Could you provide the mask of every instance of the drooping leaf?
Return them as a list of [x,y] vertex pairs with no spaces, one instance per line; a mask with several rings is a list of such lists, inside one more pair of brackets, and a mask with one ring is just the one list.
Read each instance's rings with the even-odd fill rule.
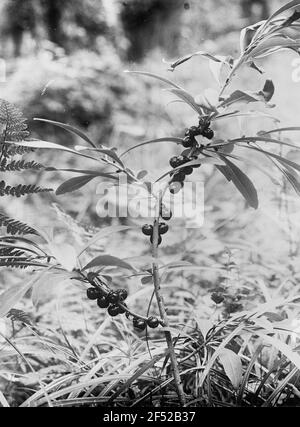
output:
[[131,270],[135,270],[133,266],[119,258],[109,255],[101,255],[96,257],[86,265],[82,270],[86,270],[95,267],[115,266],[118,267]]
[[257,71],[261,74],[265,73],[265,71],[260,67],[258,67],[256,63],[252,61],[249,64],[250,68],[252,68]]
[[168,62],[164,60],[164,62],[168,64],[170,66],[169,70],[172,71],[174,71],[176,67],[177,67],[182,64],[194,57],[197,56],[201,56],[206,57],[213,61],[217,62],[221,62],[220,59],[219,60],[217,56],[215,56],[203,51],[198,51],[184,56],[180,58],[173,62]]
[[182,89],[182,88],[173,82],[166,78],[153,73],[140,71],[133,71],[127,70],[125,71],[126,73],[142,75],[146,76],[151,77],[167,84],[173,87],[178,89]]
[[245,173],[240,170],[235,164],[231,162],[228,158],[221,154],[219,154],[220,158],[221,158],[227,166],[217,166],[218,170],[226,177],[228,181],[232,181],[233,183],[251,207],[257,210],[258,204],[258,199],[257,192],[252,182]]
[[268,156],[275,158],[279,163],[283,164],[283,166],[287,166],[286,165],[300,172],[300,165],[294,162],[283,157],[265,150],[263,150],[263,149],[251,146],[246,146],[245,148],[251,149],[262,153]]
[[272,81],[273,80],[267,79],[263,88],[258,94],[262,96],[266,102],[269,102],[273,96],[275,90],[274,85]]
[[266,80],[265,84],[262,90],[258,92],[236,90],[219,104],[219,107],[227,107],[233,104],[240,103],[244,103],[259,102],[257,101],[268,103],[271,99],[274,93],[274,83],[270,80]]

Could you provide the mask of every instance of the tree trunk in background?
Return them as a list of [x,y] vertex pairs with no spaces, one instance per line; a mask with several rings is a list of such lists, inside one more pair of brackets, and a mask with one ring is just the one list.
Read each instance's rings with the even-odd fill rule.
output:
[[139,1],[123,2],[123,7],[121,11],[121,18],[126,35],[130,42],[130,46],[128,50],[128,59],[135,61],[142,60],[145,54],[150,50],[156,47],[161,47],[171,56],[177,55],[178,40],[181,33],[181,16],[184,9],[184,2],[181,0],[153,0],[139,3]]
[[60,46],[64,46],[63,40],[64,40],[62,28],[62,13],[64,6],[63,1],[58,0],[45,1],[45,13],[44,17],[49,37],[49,40],[56,44]]

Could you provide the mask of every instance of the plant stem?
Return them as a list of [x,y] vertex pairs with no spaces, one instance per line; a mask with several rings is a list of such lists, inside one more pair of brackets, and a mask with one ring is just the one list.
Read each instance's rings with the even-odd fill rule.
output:
[[[160,194],[158,206],[158,211],[154,220],[153,226],[152,249],[152,255],[154,260],[152,266],[153,279],[156,298],[161,318],[163,321],[165,328],[169,328],[169,322],[162,294],[161,293],[159,270],[157,259],[158,259],[158,250],[159,228],[159,220],[162,197]],[[165,330],[164,332],[166,341],[169,351],[171,364],[173,372],[176,387],[179,400],[181,406],[186,406],[186,401],[182,383],[181,381],[178,363],[173,343],[173,339],[170,330]]]

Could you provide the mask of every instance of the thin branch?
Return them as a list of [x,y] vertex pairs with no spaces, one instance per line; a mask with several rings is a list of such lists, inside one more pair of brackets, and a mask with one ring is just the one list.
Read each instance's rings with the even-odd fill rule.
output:
[[[159,311],[165,327],[169,329],[169,322],[163,298],[161,291],[160,283],[159,268],[157,260],[158,260],[158,251],[159,229],[159,223],[160,211],[162,203],[162,198],[163,194],[161,191],[158,204],[156,216],[154,220],[153,226],[152,245],[152,254],[154,261],[152,265],[152,270],[155,294],[158,305]],[[171,364],[178,396],[181,406],[186,406],[186,401],[182,383],[180,376],[179,368],[172,337],[170,330],[165,330],[164,332],[169,352]]]

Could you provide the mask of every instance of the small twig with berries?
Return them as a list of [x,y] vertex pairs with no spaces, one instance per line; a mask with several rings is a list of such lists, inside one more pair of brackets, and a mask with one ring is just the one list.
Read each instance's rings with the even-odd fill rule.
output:
[[163,321],[155,316],[145,317],[130,310],[125,302],[128,296],[128,293],[126,289],[119,289],[115,291],[109,288],[109,287],[101,277],[95,273],[88,273],[87,276],[82,275],[85,281],[92,285],[92,286],[87,289],[87,298],[91,300],[96,300],[99,308],[107,309],[109,315],[114,317],[120,314],[125,314],[128,319],[132,318],[134,328],[140,330],[144,330],[147,326],[151,328],[156,328],[160,325],[163,325]]

